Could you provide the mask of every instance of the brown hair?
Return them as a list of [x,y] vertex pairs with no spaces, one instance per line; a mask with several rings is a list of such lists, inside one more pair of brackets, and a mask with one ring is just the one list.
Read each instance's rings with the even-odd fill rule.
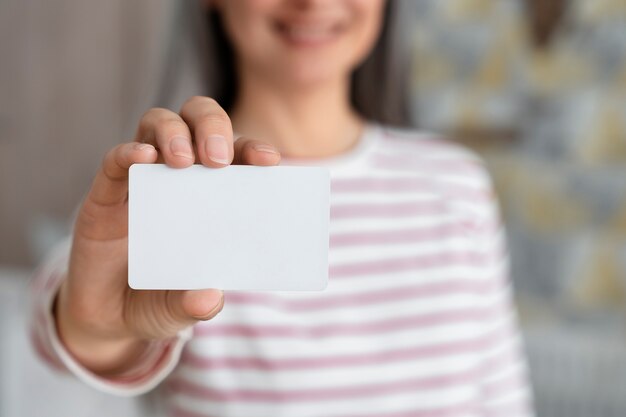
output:
[[[237,94],[237,81],[233,50],[223,28],[219,14],[216,10],[205,10],[198,1],[181,1],[178,6],[167,51],[165,68],[156,101],[157,106],[176,108],[187,95],[201,94],[213,97],[227,110],[232,106]],[[410,101],[409,80],[410,68],[409,40],[406,32],[411,14],[406,11],[410,8],[410,0],[389,0],[386,5],[384,18],[380,35],[370,54],[353,73],[351,97],[354,108],[367,119],[387,125],[406,126],[411,124],[409,105]],[[195,78],[195,87],[190,87],[188,77]]]

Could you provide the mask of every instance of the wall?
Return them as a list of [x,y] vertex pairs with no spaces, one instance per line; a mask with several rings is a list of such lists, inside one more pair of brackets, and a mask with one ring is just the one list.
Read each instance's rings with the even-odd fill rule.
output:
[[626,416],[626,264],[626,2],[619,0],[568,0],[550,38],[539,44],[534,41],[528,2],[509,0],[420,0],[416,27],[414,89],[416,119],[423,128],[445,133],[475,148],[485,159],[493,175],[507,227],[517,301],[525,333],[539,416]]
[[163,27],[167,25],[168,12],[172,2],[147,0],[128,2],[113,0],[102,2],[51,1],[37,0],[5,0],[0,3],[0,122],[0,264],[27,265],[35,263],[39,255],[58,234],[85,192],[105,152],[115,144],[132,137],[134,131],[129,121],[138,119],[137,109],[146,108],[151,91],[145,91],[157,72],[151,69],[160,58]]

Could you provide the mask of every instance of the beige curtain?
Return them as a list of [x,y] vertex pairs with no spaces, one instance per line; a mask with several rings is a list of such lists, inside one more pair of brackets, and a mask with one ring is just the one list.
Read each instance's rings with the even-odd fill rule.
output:
[[42,218],[67,219],[87,189],[104,153],[116,143],[132,137],[136,120],[150,105],[154,95],[175,0],[150,0],[86,2],[75,0],[2,0],[0,4],[0,264],[24,265],[34,262],[32,251],[33,231]]

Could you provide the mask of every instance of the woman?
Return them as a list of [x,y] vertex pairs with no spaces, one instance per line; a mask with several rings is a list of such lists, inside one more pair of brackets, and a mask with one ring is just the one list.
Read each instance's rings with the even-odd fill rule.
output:
[[[120,144],[107,154],[77,217],[69,258],[62,253],[43,268],[36,283],[37,313],[34,340],[42,356],[106,392],[129,396],[146,392],[165,380],[168,413],[181,416],[409,416],[528,415],[528,394],[507,281],[503,239],[487,175],[474,155],[445,141],[377,125],[407,120],[402,101],[382,90],[402,83],[383,83],[376,66],[390,59],[385,43],[396,4],[381,1],[238,0],[208,2],[213,45],[197,38],[199,47],[216,50],[199,69],[212,79],[210,95],[186,99],[179,113],[159,107],[150,110],[141,118],[134,142]],[[127,176],[131,164],[162,162],[181,170],[197,162],[215,170],[230,164],[277,165],[283,157],[283,163],[328,165],[332,174],[330,280],[326,291],[316,294],[221,292],[218,288],[199,291],[133,291],[127,285]]]

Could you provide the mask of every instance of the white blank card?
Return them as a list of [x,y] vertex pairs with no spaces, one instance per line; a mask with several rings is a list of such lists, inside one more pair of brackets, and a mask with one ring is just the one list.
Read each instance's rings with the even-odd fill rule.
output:
[[182,169],[174,169],[161,164],[137,164],[130,167],[129,189],[128,280],[133,289],[194,289],[215,288],[229,290],[323,290],[328,281],[329,207],[330,177],[326,168],[282,166],[275,167],[233,166],[215,169],[197,165]]

